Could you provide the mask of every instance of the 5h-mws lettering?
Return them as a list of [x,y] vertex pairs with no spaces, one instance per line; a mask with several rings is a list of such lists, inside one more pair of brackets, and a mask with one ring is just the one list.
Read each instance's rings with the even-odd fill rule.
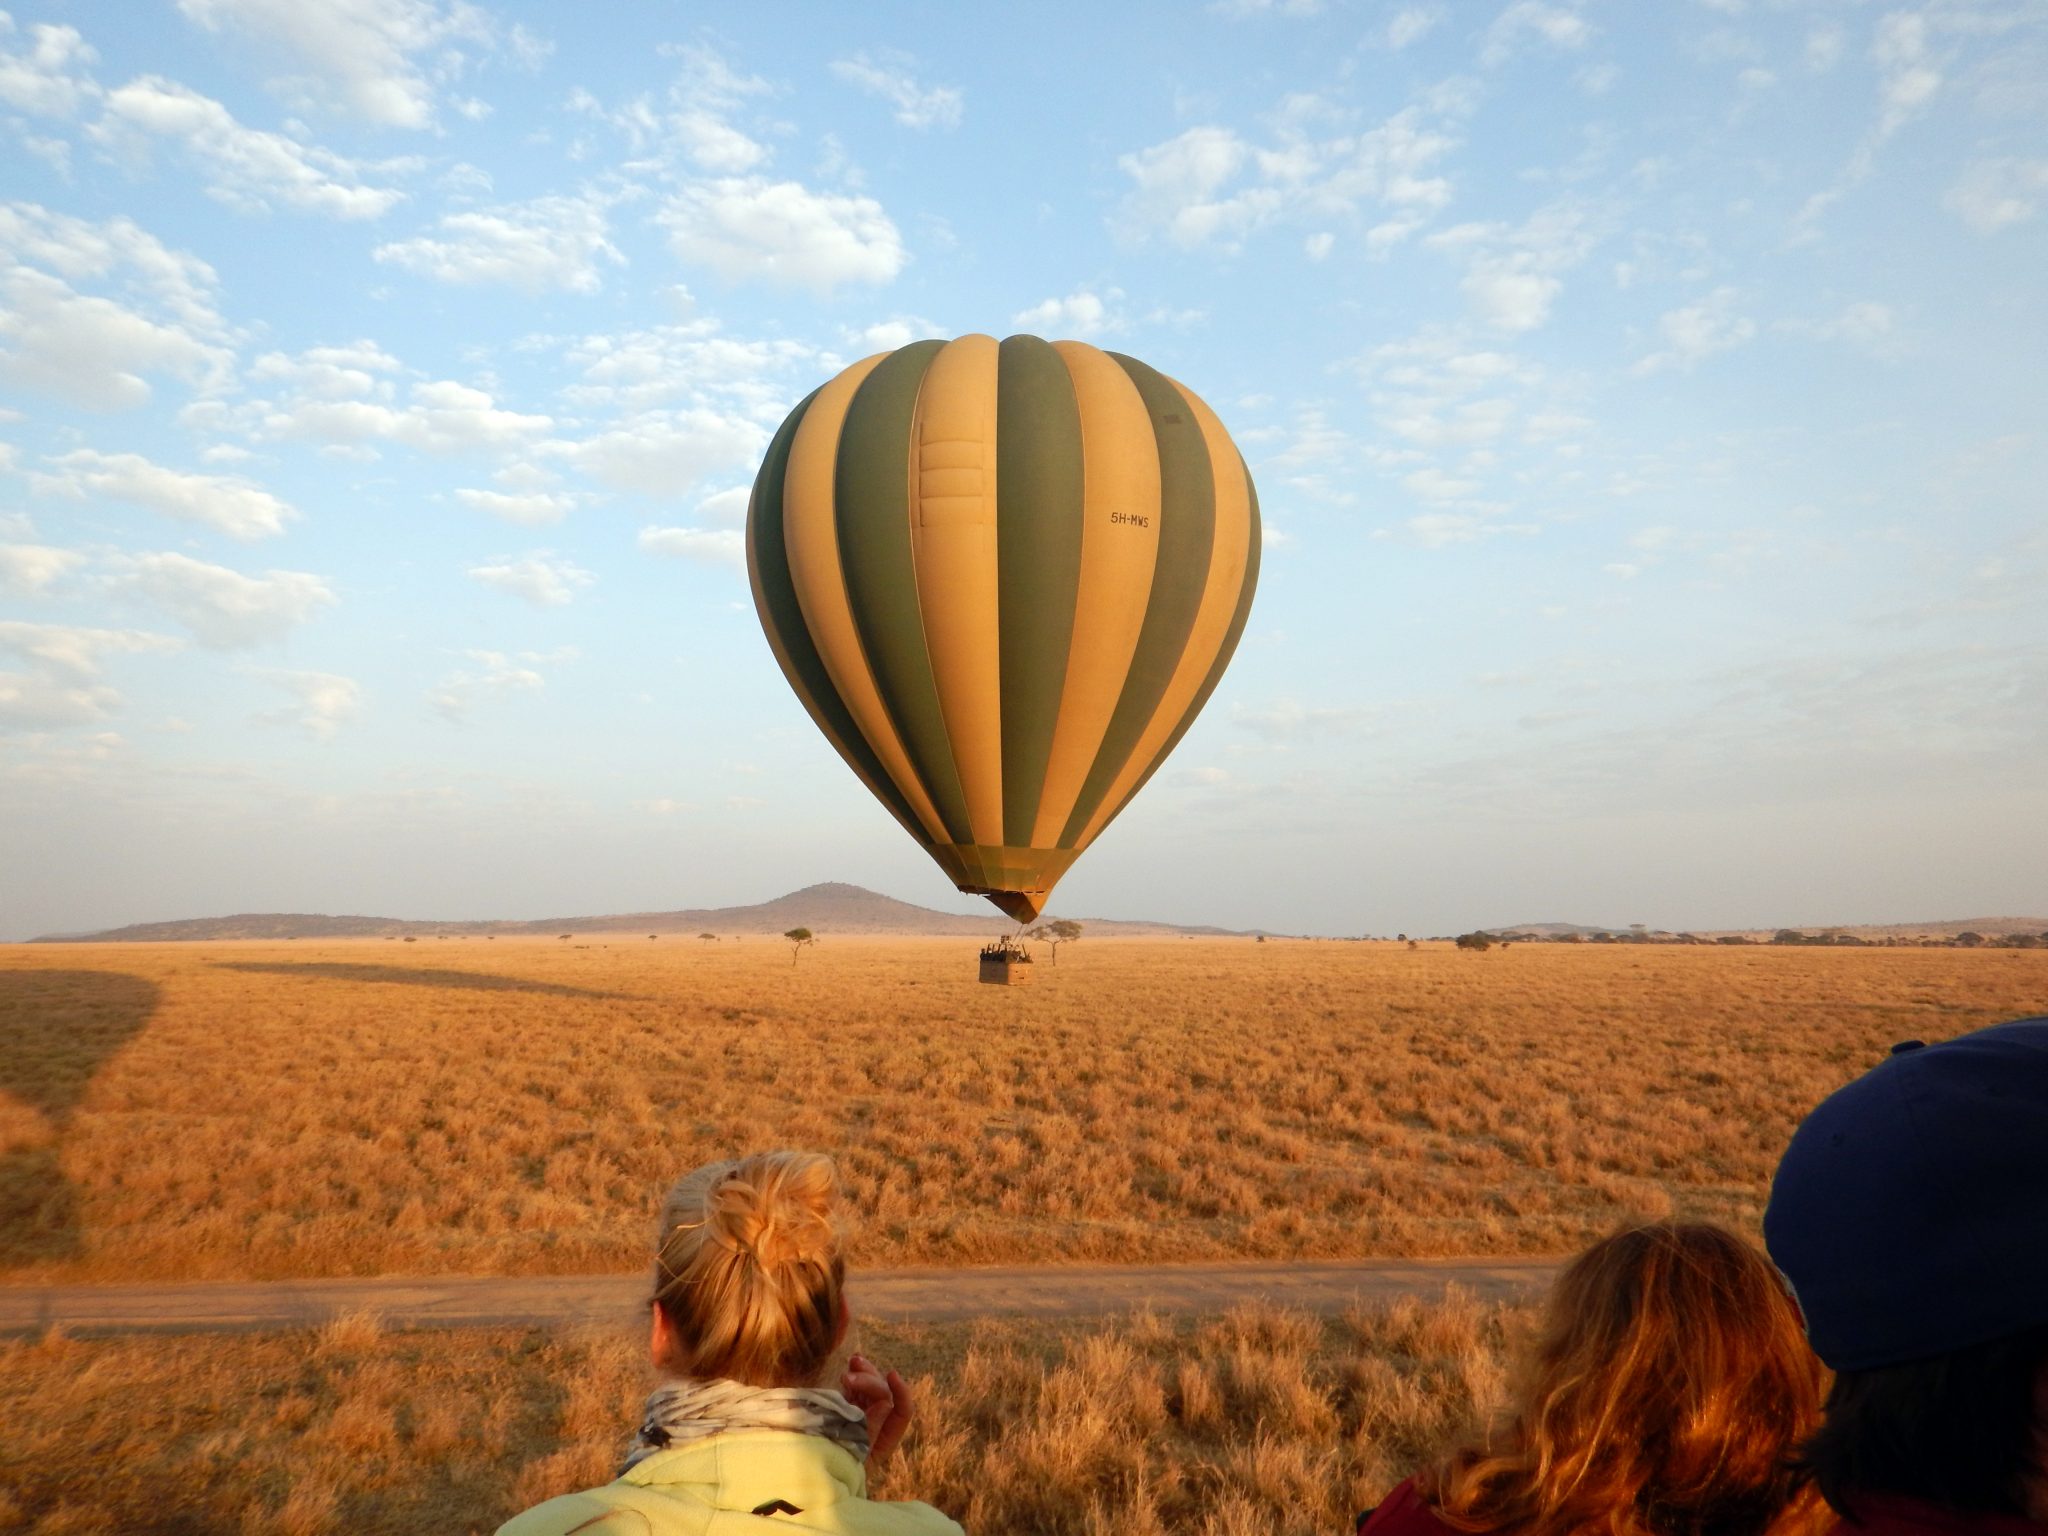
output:
[[755,484],[748,517],[748,564],[757,610],[784,675],[824,735],[866,785],[962,890],[983,895],[1020,922],[1036,919],[1055,883],[1158,769],[1216,688],[1248,621],[1261,554],[1257,496],[1242,457],[1214,413],[1195,393],[1136,359],[1069,341],[976,336],[921,342],[853,364],[798,405],[774,436]]

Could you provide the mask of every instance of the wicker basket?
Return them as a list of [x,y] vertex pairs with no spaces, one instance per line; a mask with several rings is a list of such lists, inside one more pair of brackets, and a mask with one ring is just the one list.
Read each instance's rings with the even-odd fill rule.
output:
[[979,980],[983,983],[1006,986],[1030,985],[1035,967],[1030,957],[1021,951],[994,953],[984,951],[979,960]]

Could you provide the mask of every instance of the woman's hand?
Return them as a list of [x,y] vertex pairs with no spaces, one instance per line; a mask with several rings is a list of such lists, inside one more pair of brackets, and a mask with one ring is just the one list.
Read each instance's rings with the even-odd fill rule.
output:
[[839,1387],[843,1395],[866,1415],[870,1437],[869,1467],[878,1467],[900,1442],[911,1421],[913,1409],[910,1391],[901,1376],[893,1369],[885,1372],[862,1354],[853,1354]]

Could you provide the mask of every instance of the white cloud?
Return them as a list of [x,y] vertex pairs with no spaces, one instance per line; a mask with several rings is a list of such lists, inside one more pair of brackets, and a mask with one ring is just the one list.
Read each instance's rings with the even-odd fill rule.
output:
[[578,593],[595,582],[592,573],[548,551],[537,551],[518,559],[503,559],[468,568],[467,576],[483,585],[542,607],[567,606]]
[[297,700],[294,707],[258,717],[267,722],[296,724],[318,740],[330,740],[341,727],[360,712],[363,694],[360,684],[349,678],[326,672],[252,669],[246,674],[282,690]]
[[85,556],[75,551],[41,545],[0,543],[0,589],[20,594],[35,594],[47,590],[71,570],[84,563]]
[[1633,373],[1647,374],[1670,368],[1687,371],[1703,359],[1739,346],[1753,338],[1757,329],[1753,321],[1734,312],[1739,298],[1732,288],[1724,287],[1711,292],[1696,303],[1661,315],[1658,329],[1665,345],[1634,364]]
[[1064,298],[1049,298],[1014,315],[1011,323],[1032,333],[1082,339],[1117,332],[1125,329],[1125,321],[1110,307],[1123,299],[1121,290],[1109,289],[1106,298],[1086,289],[1078,289]]
[[179,8],[188,19],[207,29],[242,31],[304,72],[271,82],[290,98],[343,110],[384,127],[425,128],[433,122],[435,85],[421,59],[437,74],[459,62],[461,46],[488,43],[492,30],[484,12],[462,0],[194,0],[179,0]]
[[221,103],[161,76],[143,76],[106,96],[103,116],[90,132],[93,138],[107,147],[147,149],[148,135],[180,142],[209,176],[209,193],[232,206],[260,211],[276,204],[342,219],[379,218],[405,196],[394,188],[368,185],[357,163],[326,150],[241,124]]
[[37,624],[18,621],[0,621],[0,649],[34,662],[69,680],[86,681],[100,677],[108,655],[173,651],[180,647],[174,638],[143,631]]
[[538,693],[545,688],[545,677],[534,665],[555,659],[530,652],[519,653],[517,657],[491,650],[471,649],[462,653],[474,667],[454,671],[426,695],[429,705],[450,721],[460,723],[479,698]]
[[1976,161],[1969,165],[1944,198],[1944,205],[1979,234],[1988,235],[2034,218],[2048,199],[2048,160],[2011,157]]
[[1465,261],[1467,268],[1461,287],[1476,318],[1494,330],[1514,335],[1541,327],[1564,288],[1561,274],[1581,263],[1596,244],[1576,208],[1561,204],[1540,209],[1519,227],[1469,222],[1430,236],[1427,243]]
[[204,647],[237,650],[280,638],[338,601],[323,579],[309,573],[272,570],[257,578],[177,554],[167,552],[121,557],[116,563],[116,585],[147,599],[187,627]]
[[778,419],[826,365],[839,366],[813,346],[792,340],[751,340],[725,335],[715,320],[696,319],[683,323],[612,335],[580,337],[566,349],[567,359],[581,370],[581,380],[563,390],[563,398],[577,408],[608,407],[630,412],[680,404],[737,412],[762,419]]
[[1448,134],[1425,125],[1421,111],[1411,106],[1367,132],[1314,139],[1289,132],[1270,148],[1254,144],[1227,127],[1196,126],[1163,143],[1119,157],[1118,165],[1133,184],[1119,211],[1125,230],[1140,237],[1156,233],[1187,249],[1211,244],[1234,250],[1252,233],[1279,220],[1300,220],[1321,227],[1337,217],[1356,218],[1370,205],[1385,210],[1367,244],[1376,255],[1418,229],[1450,200],[1450,185],[1431,171],[1455,142]]
[[637,540],[639,548],[650,553],[689,560],[700,564],[728,566],[745,569],[745,541],[743,533],[735,529],[706,529],[679,527],[646,527],[641,530]]
[[1332,232],[1324,231],[1311,234],[1304,242],[1304,251],[1310,260],[1320,262],[1327,258],[1334,247],[1335,237]]
[[0,621],[0,652],[27,662],[27,671],[0,670],[0,729],[44,730],[97,722],[120,706],[121,695],[101,679],[108,656],[173,651],[180,647],[174,638],[149,632]]
[[863,52],[833,62],[831,68],[836,75],[889,102],[893,106],[895,122],[914,129],[958,127],[964,110],[964,94],[956,87],[920,85],[910,73],[911,59],[888,52],[876,58]]
[[1592,38],[1594,30],[1574,6],[1546,4],[1538,0],[1516,0],[1499,15],[1488,29],[1481,57],[1484,65],[1496,66],[1515,56],[1525,42],[1534,39],[1556,50],[1568,51],[1582,49]]
[[879,203],[865,196],[818,193],[792,181],[771,181],[758,177],[724,177],[689,185],[669,199],[658,219],[669,230],[671,251],[684,263],[706,265],[730,281],[758,279],[781,286],[802,287],[824,297],[847,283],[880,284],[892,281],[909,259],[898,230]]
[[464,506],[521,526],[539,526],[560,522],[578,503],[580,499],[575,493],[537,490],[505,492],[460,487],[454,494]]
[[1870,54],[1879,71],[1882,110],[1877,130],[1878,139],[1888,138],[1932,101],[1943,81],[1940,72],[1934,68],[1927,46],[1927,18],[1922,14],[1902,10],[1890,12],[1879,19]]
[[1849,304],[1835,316],[1820,321],[1790,321],[1782,323],[1781,330],[1822,340],[1842,341],[1873,354],[1882,354],[1892,348],[1897,320],[1890,307],[1880,303],[1866,301]]
[[451,284],[504,283],[530,295],[551,289],[593,294],[602,288],[601,264],[624,265],[626,259],[609,239],[605,198],[586,195],[540,197],[527,202],[448,214],[439,219],[437,234],[379,245],[373,252],[374,258]]
[[1432,466],[1403,476],[1402,484],[1411,492],[1424,500],[1436,502],[1454,502],[1466,500],[1478,493],[1481,488],[1479,481],[1468,478],[1458,478]]
[[1388,46],[1395,50],[1403,49],[1420,40],[1442,20],[1442,12],[1437,7],[1412,5],[1403,7],[1388,22],[1385,35]]
[[[92,410],[132,408],[147,403],[153,394],[147,375],[167,375],[201,390],[217,389],[228,379],[233,359],[227,328],[214,308],[215,272],[202,261],[166,247],[125,217],[94,223],[25,203],[0,204],[0,380]],[[111,293],[82,292],[81,284],[111,289]]]
[[[25,115],[66,118],[73,116],[97,90],[85,72],[99,57],[73,27],[43,23],[28,27],[28,46],[20,51],[0,46],[0,104]],[[7,14],[0,10],[0,39],[16,35],[16,25]]]
[[74,497],[103,496],[138,505],[176,519],[199,523],[238,539],[249,540],[282,534],[286,522],[298,515],[291,505],[241,477],[215,476],[170,469],[133,453],[110,454],[83,448],[48,460],[55,472],[32,477],[37,490]]
[[759,169],[773,157],[771,149],[733,123],[730,116],[750,98],[770,93],[768,81],[736,72],[717,51],[700,45],[662,49],[682,62],[678,74],[661,103],[644,94],[616,107],[608,107],[586,89],[572,90],[567,103],[570,110],[606,123],[622,135],[635,155],[666,155],[677,149],[699,169],[719,174],[742,174]]
[[917,340],[949,337],[949,333],[935,323],[913,315],[898,315],[863,327],[842,331],[848,343],[866,353],[896,350]]
[[734,468],[753,467],[766,443],[767,431],[755,422],[713,410],[694,408],[670,412],[647,412],[632,416],[579,442],[552,443],[546,446],[581,472],[611,488],[665,498],[685,496],[705,478]]
[[1326,0],[1213,0],[1209,9],[1218,14],[1237,19],[1245,19],[1262,16],[1278,16],[1294,18],[1304,18],[1321,14]]
[[263,440],[301,440],[359,449],[387,442],[437,454],[514,448],[533,443],[556,425],[550,416],[506,410],[488,391],[445,379],[412,382],[401,405],[393,377],[403,366],[373,342],[363,341],[346,346],[317,348],[299,354],[267,353],[250,365],[251,380],[284,386],[276,398],[255,398],[232,406],[212,401],[187,410],[183,419],[192,428],[214,432],[241,432]]

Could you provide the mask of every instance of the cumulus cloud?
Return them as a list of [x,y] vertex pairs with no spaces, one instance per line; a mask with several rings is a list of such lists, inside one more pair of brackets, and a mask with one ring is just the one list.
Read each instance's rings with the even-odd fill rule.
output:
[[1899,9],[1879,18],[1870,53],[1879,73],[1881,113],[1876,135],[1881,139],[1890,136],[1929,104],[1944,82],[1933,64],[1927,40],[1927,18],[1919,13]]
[[1712,291],[1696,303],[1666,313],[1658,320],[1663,346],[1634,364],[1633,373],[1648,374],[1668,369],[1688,371],[1703,359],[1739,346],[1753,338],[1757,329],[1753,321],[1735,311],[1739,299],[1734,289],[1725,287]]
[[1432,170],[1455,142],[1447,133],[1427,125],[1420,109],[1410,107],[1367,132],[1317,139],[1290,132],[1268,147],[1255,144],[1227,127],[1196,126],[1163,143],[1119,157],[1118,165],[1133,186],[1121,205],[1120,220],[1127,232],[1141,238],[1155,234],[1187,249],[1210,245],[1234,250],[1252,233],[1279,220],[1313,220],[1316,225],[1378,209],[1378,221],[1368,239],[1369,250],[1382,251],[1417,230],[1450,199],[1450,185]]
[[1121,290],[1109,289],[1105,297],[1083,288],[1063,298],[1049,298],[1014,315],[1011,323],[1030,332],[1079,339],[1117,332],[1125,328],[1124,319],[1111,307],[1123,299]]
[[110,148],[146,151],[151,138],[179,143],[209,179],[209,193],[232,206],[259,211],[277,205],[342,219],[379,218],[405,196],[398,189],[369,185],[359,164],[332,152],[242,124],[219,102],[161,76],[144,76],[112,92],[105,99],[103,115],[90,131],[94,140]]
[[827,361],[823,353],[808,344],[786,339],[747,339],[726,334],[716,320],[697,318],[686,322],[616,334],[581,336],[564,350],[567,360],[579,370],[579,380],[562,391],[565,399],[580,411],[601,406],[629,413],[659,407],[687,405],[777,419]]
[[1560,204],[1540,209],[1519,227],[1495,223],[1466,223],[1430,236],[1427,243],[1464,262],[1467,272],[1460,286],[1475,317],[1491,329],[1513,335],[1543,326],[1564,287],[1562,275],[1583,261],[1596,243],[1578,211],[1569,205]]
[[[24,46],[0,45],[0,104],[28,116],[67,118],[74,116],[97,90],[86,72],[99,58],[74,27],[44,23],[28,27]],[[0,11],[0,40],[17,36],[16,24],[4,11]]]
[[623,265],[626,259],[608,237],[607,200],[596,195],[540,197],[527,202],[448,214],[439,220],[435,234],[379,245],[373,258],[446,282],[459,284],[504,283],[530,295],[553,289],[590,294],[602,289],[602,265]]
[[493,650],[471,649],[462,653],[470,664],[451,673],[426,695],[429,705],[450,722],[461,723],[480,699],[542,692],[546,679],[537,666],[566,657],[523,651],[515,656]]
[[2007,157],[1972,162],[1945,196],[1944,205],[1978,234],[1989,235],[2034,218],[2048,199],[2048,160]]
[[242,477],[209,475],[171,469],[132,453],[111,454],[83,448],[48,460],[53,470],[32,477],[37,490],[79,498],[103,496],[141,506],[176,519],[203,524],[243,541],[282,534],[286,522],[298,515],[291,505]]
[[771,88],[765,80],[738,72],[714,49],[697,45],[662,49],[681,61],[677,76],[662,96],[643,94],[617,106],[608,106],[583,87],[572,91],[567,103],[570,110],[603,122],[621,134],[634,154],[666,156],[678,151],[698,169],[718,174],[742,174],[759,169],[773,157],[770,148],[732,122],[732,116],[751,98],[767,94]]
[[204,261],[171,250],[126,217],[96,222],[59,214],[30,203],[0,204],[0,380],[92,410],[132,409],[152,399],[151,375],[171,377],[199,390],[219,389],[230,376],[233,360],[228,329],[214,307],[215,273]]
[[912,60],[900,54],[886,53],[876,56],[863,52],[832,62],[833,73],[891,104],[896,123],[916,129],[957,127],[963,117],[964,95],[957,87],[921,85],[911,73]]
[[458,501],[466,507],[523,526],[539,526],[560,522],[578,503],[580,498],[573,493],[541,490],[506,492],[472,488],[459,488],[454,493]]
[[913,315],[897,315],[865,326],[846,330],[842,333],[849,344],[866,353],[895,350],[921,339],[948,338],[950,333],[935,323]]
[[102,679],[107,659],[115,655],[173,651],[180,647],[174,638],[145,631],[0,621],[0,653],[25,664],[22,670],[0,669],[0,729],[42,730],[91,723],[105,718],[122,703],[120,694]]
[[22,543],[0,543],[0,589],[22,595],[38,594],[49,589],[67,573],[84,563],[85,556],[75,551],[48,546]]
[[1542,3],[1542,0],[1515,0],[1489,26],[1480,59],[1488,66],[1498,66],[1518,54],[1532,41],[1561,52],[1582,49],[1592,38],[1594,30],[1574,6]]
[[540,607],[566,606],[573,601],[578,593],[595,583],[592,573],[549,551],[537,551],[517,559],[506,558],[487,562],[467,569],[468,576],[486,587],[514,596]]
[[721,177],[689,185],[669,199],[659,216],[676,257],[687,264],[707,266],[731,282],[757,279],[781,286],[805,288],[826,297],[845,284],[881,284],[891,281],[909,260],[898,229],[879,203],[869,197],[815,192],[794,181],[771,181],[758,177]]
[[207,30],[242,33],[297,71],[270,82],[290,99],[343,111],[382,126],[417,129],[433,124],[436,86],[429,72],[438,73],[459,57],[463,48],[489,44],[493,30],[483,10],[460,0],[223,0],[177,0],[186,18]]
[[639,533],[637,542],[640,549],[649,553],[688,560],[699,564],[728,566],[741,569],[745,567],[745,538],[739,530],[727,528],[707,529],[688,527],[645,527]]
[[1821,340],[1840,341],[1873,354],[1883,354],[1895,346],[1896,318],[1891,308],[1883,303],[1865,301],[1848,304],[1837,314],[1820,320],[1783,322],[1779,328],[1788,332]]
[[250,366],[250,379],[257,384],[277,386],[276,393],[235,403],[207,402],[184,413],[187,426],[216,433],[239,432],[263,440],[298,440],[359,449],[390,443],[438,454],[514,448],[534,442],[556,425],[550,416],[507,410],[487,391],[449,380],[412,381],[401,399],[396,378],[403,366],[373,342],[363,341],[346,346],[317,348],[298,354],[270,353],[260,357]]
[[120,557],[115,563],[115,586],[147,600],[185,626],[203,646],[214,649],[241,649],[284,638],[295,628],[338,601],[324,580],[309,573],[273,570],[254,577],[172,552]]
[[297,725],[317,740],[329,740],[360,711],[364,694],[359,683],[347,677],[325,672],[264,669],[250,669],[247,674],[292,696],[293,706],[257,717],[264,722]]
[[546,450],[558,455],[580,472],[613,489],[670,499],[686,495],[706,478],[738,467],[752,467],[765,447],[767,432],[756,422],[712,409],[695,408],[636,414],[581,441],[550,443]]
[[1441,21],[1442,13],[1438,8],[1412,5],[1403,7],[1388,22],[1385,35],[1388,46],[1397,51],[1417,42]]

